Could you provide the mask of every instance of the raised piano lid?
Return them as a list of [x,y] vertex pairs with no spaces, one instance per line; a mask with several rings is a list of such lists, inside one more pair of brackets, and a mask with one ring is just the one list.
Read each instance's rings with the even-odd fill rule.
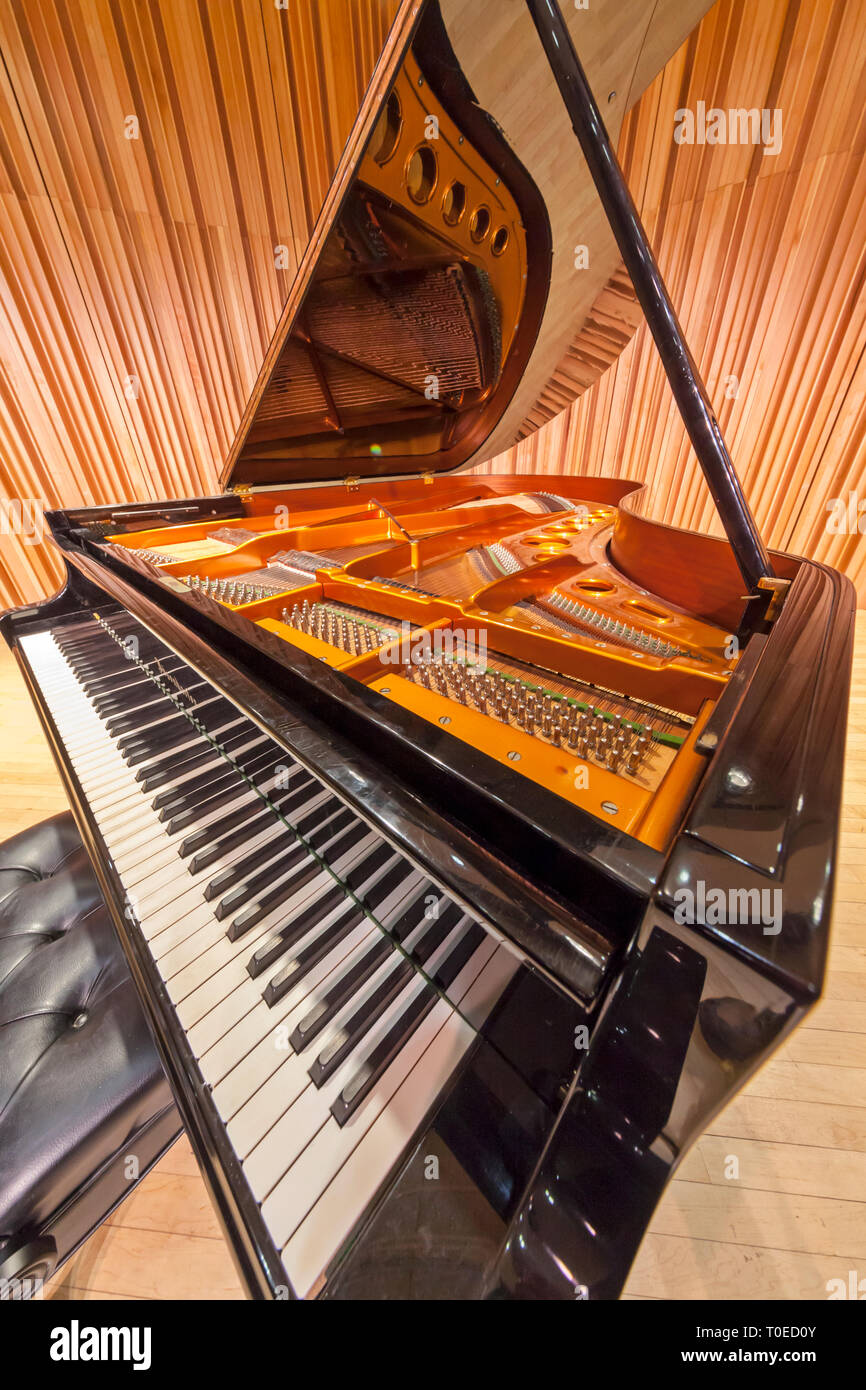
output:
[[[442,473],[483,463],[521,438],[528,414],[618,263],[620,255],[526,5],[477,5],[476,0],[404,0],[349,139],[220,478],[224,486],[273,487]],[[584,9],[568,5],[565,18],[594,91],[604,94],[604,118],[614,140],[626,112],[709,7],[708,0],[661,0],[648,21],[645,0],[599,3]],[[587,247],[588,266],[577,253]]]

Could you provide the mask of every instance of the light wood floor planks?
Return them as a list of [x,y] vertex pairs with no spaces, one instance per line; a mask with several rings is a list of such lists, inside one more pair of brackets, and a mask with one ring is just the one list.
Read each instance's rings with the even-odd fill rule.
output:
[[[824,1299],[828,1279],[847,1279],[850,1268],[866,1276],[866,771],[866,611],[858,619],[835,920],[825,997],[787,1045],[727,1108],[689,1154],[656,1211],[626,1287],[626,1298]],[[241,1297],[241,1288],[187,1140],[183,1138],[47,1287],[45,1296],[57,1299],[220,1299]],[[6,836],[66,807],[65,798],[34,711],[9,652],[0,649],[0,835]],[[729,1156],[739,1160],[739,1179],[724,1177]]]

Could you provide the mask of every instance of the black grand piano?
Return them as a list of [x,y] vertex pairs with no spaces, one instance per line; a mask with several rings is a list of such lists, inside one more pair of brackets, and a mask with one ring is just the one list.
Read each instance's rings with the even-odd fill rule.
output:
[[[615,53],[641,42],[613,6],[600,5],[609,43],[598,44],[593,15],[546,0],[513,1],[512,76],[498,88],[477,34],[478,6],[461,0],[403,5],[355,126],[214,496],[51,512],[47,520],[68,572],[58,595],[0,618],[45,728],[192,1142],[251,1297],[616,1299],[663,1188],[691,1142],[800,1021],[821,990],[831,913],[854,608],[852,585],[822,564],[765,550],[621,174],[581,60],[606,97]],[[642,490],[627,478],[514,474],[477,470],[510,443],[587,304],[573,261],[576,219],[591,250],[618,247],[643,307],[727,538],[700,536],[654,522]],[[543,137],[523,117],[543,111]]]

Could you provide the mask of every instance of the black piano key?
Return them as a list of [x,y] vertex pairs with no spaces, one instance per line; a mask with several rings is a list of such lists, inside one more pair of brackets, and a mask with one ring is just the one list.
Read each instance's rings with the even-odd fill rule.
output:
[[[154,675],[160,674],[154,668],[152,672],[144,670],[128,661],[129,674],[128,679],[123,671],[107,672],[104,675],[80,682],[83,692],[90,700],[112,692],[119,680],[135,680],[153,682]],[[172,675],[176,677],[189,669],[178,657],[161,663],[161,672],[166,675]]]
[[[171,757],[165,758],[146,764],[135,775],[135,780],[140,784],[143,794],[158,790],[201,767],[211,759],[214,751],[209,743],[204,748],[196,747],[178,753]],[[247,725],[237,730],[228,725],[226,730],[213,731],[222,753],[230,753],[234,749],[251,742],[254,736]]]
[[[125,760],[128,766],[137,766],[136,781],[143,782],[148,778],[169,772],[181,762],[187,762],[212,748],[210,742],[194,728],[190,727],[188,738],[180,741],[181,745],[174,750],[160,751],[147,758],[129,757]],[[248,754],[267,744],[271,747],[271,741],[248,721],[237,713],[233,719],[230,715],[218,728],[209,731],[212,738],[224,748],[239,747],[246,743],[251,745]]]
[[[290,961],[266,988],[263,997],[270,1006],[277,1002],[301,975],[324,955],[338,939],[334,934],[336,927],[331,926],[297,957],[298,965]],[[360,901],[370,912],[388,899],[413,871],[405,861],[399,859],[390,873],[381,874],[377,881],[361,895]],[[255,977],[269,964],[291,946],[298,937],[293,922],[268,938],[254,953],[247,967],[250,974]],[[319,910],[310,909],[309,913],[317,915],[312,919],[305,913],[301,935],[306,934],[315,924],[315,920],[322,920],[344,896],[341,888],[335,888],[319,901]],[[382,867],[379,850],[374,850],[366,856],[356,873],[360,873],[356,883],[356,888],[362,888]],[[348,898],[344,900],[353,907],[353,923],[361,922],[365,914],[362,907],[355,907]]]
[[88,624],[82,625],[78,630],[63,628],[59,628],[55,634],[55,643],[65,652],[74,652],[79,650],[83,647],[87,648],[92,647],[97,638],[110,640],[102,628],[94,620]]
[[318,851],[335,836],[357,823],[356,819],[348,808],[344,808],[339,811],[324,824],[320,824],[317,828],[309,832],[305,837],[309,845]]
[[[250,903],[232,923],[227,933],[230,940],[236,940],[321,871],[320,859],[311,854],[299,843],[295,850],[277,856],[250,880],[243,882],[218,904],[214,914],[220,921],[244,903]],[[364,823],[356,822],[320,848],[319,857],[327,863],[335,863],[353,848],[368,832]],[[287,866],[292,869],[289,878],[277,883],[270,891],[262,893],[262,889],[286,873]],[[299,850],[307,857],[307,862],[295,863]]]
[[381,1076],[396,1057],[436,1003],[438,997],[432,987],[428,986],[412,1000],[385,1036],[373,1050],[330,1107],[332,1115],[341,1127],[349,1120]]
[[[290,796],[268,796],[268,807],[261,802],[256,811],[269,810],[276,831],[279,826],[283,844],[306,851],[302,842],[297,841],[291,822],[292,813],[311,800],[317,793],[317,786],[310,777],[309,783],[300,788]],[[261,862],[261,847],[252,850],[247,858],[238,860],[232,868],[238,870],[237,882]],[[325,808],[320,808],[320,815],[327,815]],[[239,835],[236,840],[242,841],[245,835]]]
[[269,747],[255,747],[248,756],[244,754],[233,760],[237,767],[222,757],[215,748],[211,748],[212,764],[203,772],[176,787],[170,787],[158,792],[151,802],[152,808],[158,812],[161,820],[168,819],[182,811],[200,809],[205,798],[217,794],[227,787],[240,789],[246,777],[253,777],[266,771],[269,775],[273,770],[273,755]]
[[256,948],[247,964],[247,971],[254,979],[265,969],[301,939],[321,921],[342,904],[347,914],[352,909],[357,920],[361,920],[363,914],[345,895],[338,884],[319,897],[277,931],[272,933]]
[[204,702],[208,696],[214,697],[213,687],[202,681],[194,688],[180,692],[173,690],[169,693],[154,686],[150,698],[143,699],[140,703],[130,701],[122,705],[119,711],[108,714],[104,719],[106,729],[114,736],[135,730],[161,717],[163,707],[177,708],[176,700],[186,708],[193,708],[197,702]]
[[117,644],[112,642],[110,648],[95,648],[88,654],[81,652],[66,655],[85,691],[91,682],[111,676],[117,676],[128,670],[141,668],[141,664],[149,658],[154,659],[153,653],[143,651],[140,645],[136,656],[128,655]]
[[[158,779],[156,786],[157,794],[150,803],[155,811],[179,799],[185,799],[187,805],[211,784],[214,775],[232,767],[224,754],[230,752],[223,739],[215,735],[218,748],[202,739],[200,771],[190,777],[185,776],[186,772],[194,769],[186,767],[179,771],[175,780],[183,775],[185,779],[176,786],[167,786]],[[241,769],[236,775],[240,776],[246,766],[258,767],[273,757],[263,741],[259,742],[231,760]],[[143,786],[144,791],[152,790],[149,779]],[[248,733],[246,742],[253,736]]]
[[124,759],[130,765],[153,758],[194,737],[199,733],[187,718],[178,712],[175,707],[167,705],[164,719],[135,733],[128,734],[117,740],[117,750]]
[[[211,746],[205,735],[186,719],[180,719],[157,727],[149,739],[144,737],[135,747],[125,746],[119,750],[129,768],[156,767],[160,762],[164,767],[181,757],[187,757],[191,751],[197,751]],[[208,731],[211,737],[219,741],[237,722],[236,718],[226,714],[225,718]]]
[[[377,934],[373,943],[359,960],[333,984],[325,996],[297,1026],[292,1036],[292,1046],[297,1052],[316,1036],[379,966],[393,948],[391,937]],[[414,872],[413,867],[400,858],[387,873],[381,874],[370,888],[363,887],[378,870],[369,868],[371,860],[378,857],[378,850],[364,860],[367,869],[360,881],[360,900],[369,912],[375,912]],[[291,962],[264,993],[265,1004],[274,1004],[291,984],[291,979],[284,980],[284,974],[291,973]]]
[[259,851],[255,851],[240,864],[224,871],[208,884],[204,895],[210,899],[218,894],[210,892],[211,884],[222,883],[222,892],[225,888],[224,878],[232,875],[233,881],[215,909],[215,915],[219,921],[250,904],[251,913],[263,902],[271,903],[270,895],[263,893],[269,886],[289,872],[308,862],[318,871],[320,865],[301,842],[291,840],[285,831],[267,844],[263,868]]
[[209,795],[200,797],[197,804],[180,809],[173,806],[166,807],[159,811],[158,818],[163,823],[167,834],[171,836],[198,824],[202,817],[218,811],[221,806],[228,806],[248,789],[255,796],[254,791],[244,779],[233,774],[218,779]]
[[222,920],[245,904],[261,888],[265,887],[275,878],[301,863],[307,856],[307,851],[303,845],[291,842],[283,824],[276,819],[273,834],[261,845],[238,862],[225,868],[207,882],[203,890],[206,901],[222,898],[215,913],[218,920]]
[[400,994],[414,973],[411,963],[403,959],[390,970],[362,1004],[345,1022],[311,1065],[309,1075],[314,1085],[321,1088],[359,1044],[381,1016]]
[[226,933],[229,940],[235,941],[256,925],[271,911],[316,877],[321,871],[321,866],[312,857],[297,867],[286,880],[278,884],[267,893],[260,896],[233,920]]
[[395,852],[389,844],[384,843],[373,848],[346,878],[347,887],[353,892],[360,888],[374,873],[388,862]]
[[[111,692],[99,697],[90,697],[93,706],[100,718],[106,720],[113,715],[129,711],[134,708],[139,708],[153,698],[163,694],[152,681],[140,682],[118,684],[111,688]],[[205,680],[196,673],[190,671],[186,673],[173,673],[170,685],[173,691],[178,687],[191,698],[197,698],[205,688],[211,688]]]
[[[287,867],[292,867],[310,852],[305,845],[298,842],[295,848],[284,854],[279,852],[279,847],[273,848],[271,861],[252,878],[244,877],[244,881],[220,903],[215,915],[220,921],[287,871]],[[328,862],[334,862],[351,849],[367,832],[366,827],[349,816],[349,825],[341,831],[335,829],[336,823],[342,820],[342,816],[335,816],[310,839],[310,843],[317,842],[316,847],[321,858]],[[319,867],[318,861],[313,859],[314,864]],[[211,896],[206,889],[206,896]]]
[[[126,746],[126,736],[138,737],[144,740],[163,732],[162,722],[167,716],[181,720],[193,728],[189,716],[193,716],[206,729],[223,722],[227,714],[236,712],[236,707],[221,696],[212,693],[209,698],[185,708],[184,713],[179,712],[177,704],[167,696],[163,696],[148,708],[153,712],[147,719],[136,713],[107,721],[105,726],[108,736],[117,741],[122,754]],[[153,728],[149,734],[150,725],[161,725],[159,731]]]
[[[375,940],[353,965],[341,975],[296,1027],[290,1038],[290,1043],[297,1054],[314,1041],[331,1020],[365,984],[394,949],[393,943],[386,936],[377,936]],[[267,1003],[277,1002],[278,994],[272,1001],[265,993]],[[276,985],[279,976],[271,983]]]
[[393,867],[376,882],[373,886],[366,890],[359,887],[358,893],[360,900],[369,911],[375,913],[381,903],[385,901],[398,886],[400,882],[411,874],[412,868],[406,861],[398,858]]
[[181,699],[180,703],[165,694],[160,697],[160,706],[152,705],[153,712],[144,717],[136,710],[127,718],[127,729],[118,731],[112,727],[117,721],[111,720],[106,722],[106,730],[116,741],[121,752],[131,748],[134,741],[139,740],[144,743],[163,733],[169,718],[175,720],[179,728],[184,723],[194,728],[190,721],[193,717],[204,726],[209,728],[240,716],[238,709],[209,685],[205,685],[200,696],[189,700]]
[[[219,825],[220,830],[231,831],[240,826],[242,839],[245,835],[244,826],[247,819],[261,809],[262,803],[251,788],[247,788],[250,796],[245,802],[218,820],[195,830],[178,845],[178,855],[182,858],[187,858],[206,848],[211,844],[215,830],[215,825]],[[202,812],[194,814],[194,820],[199,820]],[[242,789],[238,789],[238,796],[242,795]],[[177,833],[176,829],[168,832]]]
[[218,830],[222,831],[226,829],[224,823],[211,828],[206,847],[193,856],[188,866],[190,874],[196,874],[210,866],[230,852],[269,828],[276,830],[282,823],[275,809],[264,807],[260,804],[251,809],[251,818],[247,817],[238,827],[213,839]]
[[[148,712],[146,707],[163,700],[178,702],[184,709],[200,705],[213,698],[224,698],[210,683],[202,679],[193,681],[178,679],[179,675],[159,682],[147,681],[145,687],[127,685],[117,693],[116,699],[118,707],[115,711],[107,709],[98,711],[106,723],[115,718],[126,715],[135,716],[143,723]],[[105,696],[100,703],[107,706],[110,698]]]
[[[112,716],[104,722],[106,734],[119,743],[128,736],[145,738],[149,728],[169,715],[176,715],[180,717],[177,707],[166,694],[155,690],[155,697],[141,706],[121,715]],[[215,701],[218,697],[211,692],[211,700]],[[206,707],[206,702],[202,701],[201,708]]]
[[[167,697],[161,696],[160,712],[155,713],[151,712],[148,717],[139,719],[134,715],[127,718],[106,721],[104,726],[107,737],[114,739],[122,755],[138,747],[143,746],[160,735],[169,732],[167,725],[168,718],[174,721],[172,728],[179,725],[183,717]],[[158,731],[155,727],[158,723],[161,726]]]
[[[289,816],[305,802],[311,798],[318,784],[308,777],[296,790],[270,795],[270,801],[281,816]],[[237,809],[219,822],[220,830],[226,832],[239,831],[235,842],[240,843],[246,835],[245,823],[249,816],[261,809],[262,803],[257,797],[252,809],[246,806]],[[208,826],[193,833],[180,844],[178,851],[180,857],[184,858],[208,848],[212,843],[214,832],[213,826]]]
[[295,828],[300,836],[306,837],[322,823],[325,817],[331,817],[342,808],[342,804],[336,796],[329,796],[327,800],[314,811],[298,821]]
[[479,924],[473,922],[431,977],[446,993],[461,971],[484,942],[487,935]]
[[328,841],[317,848],[318,853],[325,862],[333,865],[370,833],[369,827],[363,822],[353,819],[350,825],[338,834],[337,838]]
[[[153,689],[153,682],[147,674],[133,666],[128,673],[118,673],[100,683],[92,682],[91,685],[99,684],[100,688],[84,691],[98,713],[109,712],[113,701],[120,700],[134,700],[144,689]],[[177,679],[180,672],[172,672]]]
[[149,736],[139,735],[128,737],[118,743],[118,750],[129,768],[150,763],[195,740],[200,740],[202,735],[189,721],[181,716],[177,715],[166,719],[164,723],[150,732]]
[[446,940],[464,915],[463,909],[450,902],[444,910],[440,909],[438,917],[433,919],[421,938],[412,949],[413,959],[423,966],[431,956]]
[[167,806],[158,811],[158,819],[166,825],[166,833],[172,835],[196,826],[203,817],[219,810],[221,806],[228,806],[247,791],[256,794],[256,789],[267,786],[274,778],[274,766],[270,756],[264,757],[259,767],[245,768],[245,774],[242,778],[229,767],[223,775],[216,776],[201,795],[190,803],[181,801]]
[[103,718],[129,707],[139,700],[147,699],[148,693],[156,689],[152,680],[144,673],[134,668],[129,674],[120,673],[114,676],[101,691],[88,693],[88,698],[96,711]]
[[363,919],[363,913],[357,909],[341,915],[336,922],[321,932],[289,961],[268,983],[263,992],[263,1000],[271,1008],[322,960],[354,931]]
[[397,941],[402,943],[426,918],[428,905],[427,900],[435,891],[434,886],[427,881],[422,884],[416,897],[409,903],[400,916],[390,928],[390,933]]

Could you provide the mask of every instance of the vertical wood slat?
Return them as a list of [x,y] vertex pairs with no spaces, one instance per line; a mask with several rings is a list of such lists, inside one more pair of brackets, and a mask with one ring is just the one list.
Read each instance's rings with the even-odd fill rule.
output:
[[[397,0],[293,0],[283,9],[266,0],[9,0],[0,14],[0,499],[35,498],[51,506],[196,494],[212,490],[340,153],[395,13]],[[0,608],[53,590],[60,570],[48,547],[0,533]]]
[[[864,488],[866,275],[866,10],[865,0],[791,0],[785,4],[742,6],[735,0],[720,0],[627,117],[620,141],[621,160],[766,542],[836,565],[851,576],[866,606],[866,559],[862,537],[828,531],[829,500]],[[721,534],[720,524],[668,390],[650,335],[644,323],[612,367],[582,395],[586,334],[581,334],[528,417],[527,426],[551,421],[492,462],[491,469],[627,475],[650,483],[652,515],[674,524]],[[782,113],[782,150],[776,157],[744,145],[677,145],[673,140],[675,111],[701,101],[721,109],[778,107]],[[628,333],[631,323],[627,288],[622,290],[619,311],[608,291],[618,329]]]

